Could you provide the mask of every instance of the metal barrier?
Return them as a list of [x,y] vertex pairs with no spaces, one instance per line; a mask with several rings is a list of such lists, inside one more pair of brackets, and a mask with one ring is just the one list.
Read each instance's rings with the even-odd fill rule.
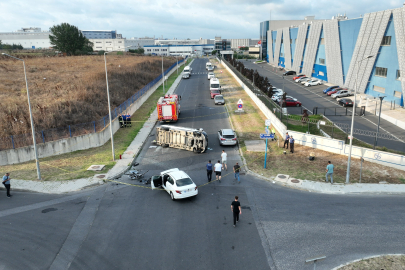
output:
[[[72,137],[81,136],[86,134],[99,132],[105,128],[109,123],[109,114],[100,119],[91,122],[72,125],[39,131],[36,131],[36,143],[44,143]],[[0,150],[14,149],[22,147],[33,145],[32,134],[30,133],[14,135],[0,138]],[[126,109],[140,98],[151,88],[162,79],[162,74],[156,78],[134,94],[128,99],[111,111],[113,120],[120,114],[126,111]],[[177,64],[177,61],[164,72],[164,76],[168,74]],[[178,61],[179,64],[185,61],[183,58],[182,60]]]

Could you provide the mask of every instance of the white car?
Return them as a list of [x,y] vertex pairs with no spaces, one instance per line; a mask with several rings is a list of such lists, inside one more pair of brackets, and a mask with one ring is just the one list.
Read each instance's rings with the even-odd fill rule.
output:
[[218,136],[220,145],[236,145],[237,143],[237,137],[235,132],[231,129],[222,129],[218,131]]
[[295,80],[296,83],[297,81],[297,83],[310,78],[306,77],[308,76],[304,76],[302,77],[301,77]]
[[185,172],[178,169],[177,167],[173,169],[167,170],[160,173],[160,175],[152,176],[150,180],[152,189],[157,189],[155,188],[161,187],[167,191],[170,195],[172,200],[185,198],[195,196],[198,194],[198,187]]
[[322,81],[320,80],[314,79],[312,79],[308,81],[303,84],[308,87],[311,86],[321,85],[322,83]]
[[338,92],[331,95],[331,97],[337,99],[335,98],[347,97],[352,95],[352,93],[350,91],[346,90],[342,90],[338,91]]
[[300,81],[300,83],[304,85],[306,84],[304,83],[306,83],[312,80],[313,79],[307,78]]
[[215,74],[212,72],[208,72],[208,80],[212,79],[210,78],[215,78]]

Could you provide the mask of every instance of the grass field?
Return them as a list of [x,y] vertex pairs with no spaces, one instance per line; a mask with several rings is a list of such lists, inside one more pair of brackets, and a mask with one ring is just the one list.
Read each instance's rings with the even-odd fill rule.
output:
[[[115,163],[112,161],[111,148],[111,142],[109,141],[104,145],[99,147],[46,158],[40,159],[40,164],[42,177],[44,181],[55,180],[66,180],[84,178],[93,176],[95,172],[86,170],[91,164],[102,164],[106,165],[104,172],[113,167]],[[125,151],[156,107],[157,100],[162,96],[163,88],[161,85],[134,114],[131,118],[134,121],[131,128],[127,128],[119,129],[114,136],[115,156],[116,160]],[[1,167],[2,172],[10,172],[12,178],[17,179],[32,180],[36,180],[36,169],[34,161],[20,164],[4,166]],[[166,93],[177,77],[177,73],[175,71],[168,79],[165,86]],[[184,66],[179,69],[179,75],[182,70]]]
[[[25,60],[31,104],[35,126],[37,131],[96,121],[108,114],[108,110],[106,94],[106,84],[104,56],[95,55],[87,56],[55,57],[37,57],[18,54],[17,56]],[[30,133],[30,125],[24,72],[22,62],[0,55],[0,138],[19,134]],[[111,105],[112,109],[118,106],[162,73],[161,57],[125,55],[107,55],[107,64]],[[175,58],[169,57],[164,60],[164,68],[166,69],[176,62]]]
[[[266,118],[246,93],[228,72],[227,70],[218,64],[218,68],[215,72],[220,81],[222,86],[222,90],[231,119],[238,136],[239,143],[250,170],[270,178],[280,174],[286,174],[294,178],[318,181],[325,181],[325,171],[327,163],[330,159],[335,166],[334,175],[334,182],[339,183],[345,182],[347,163],[347,157],[342,155],[334,154],[309,147],[301,146],[297,144],[293,155],[287,149],[285,155],[282,143],[282,139],[275,141],[268,141],[269,150],[267,158],[266,169],[264,169],[264,152],[251,152],[246,150],[245,141],[250,140],[259,140],[259,134],[264,132],[264,122]],[[400,170],[395,169],[370,162],[363,162],[362,171],[361,183],[377,183],[381,181],[386,181],[390,183],[405,183],[405,172]],[[359,182],[360,176],[360,160],[352,158],[351,173],[351,183]],[[308,127],[300,121],[293,122],[289,121],[289,129],[293,130],[293,128],[301,132],[306,132]],[[243,101],[244,114],[235,113],[237,101],[241,98]],[[310,125],[310,130],[311,134],[315,134],[320,131],[314,125]],[[315,152],[315,160],[310,162],[308,158],[311,152]],[[277,134],[278,138],[282,138],[281,134]]]

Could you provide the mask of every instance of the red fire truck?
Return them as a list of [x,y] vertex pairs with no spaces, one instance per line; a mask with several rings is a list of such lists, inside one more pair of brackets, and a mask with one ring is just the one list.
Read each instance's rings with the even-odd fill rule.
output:
[[179,102],[181,98],[181,96],[177,95],[165,95],[164,97],[160,97],[157,103],[158,120],[160,121],[171,122],[177,122],[179,114],[180,114],[180,106]]

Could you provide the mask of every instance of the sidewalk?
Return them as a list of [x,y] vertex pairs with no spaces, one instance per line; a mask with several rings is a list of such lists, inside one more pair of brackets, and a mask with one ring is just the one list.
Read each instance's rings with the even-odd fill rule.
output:
[[[156,108],[130,145],[126,150],[122,156],[122,159],[118,160],[113,168],[109,170],[107,174],[97,174],[92,177],[66,181],[43,181],[21,180],[12,179],[11,184],[12,191],[15,190],[20,190],[44,193],[53,194],[61,194],[81,190],[85,188],[104,184],[106,179],[112,179],[117,178],[124,174],[130,167],[132,162],[141,150],[150,133],[153,129],[157,120],[157,112]],[[172,94],[176,89],[182,78],[180,74],[174,82],[167,93]]]

